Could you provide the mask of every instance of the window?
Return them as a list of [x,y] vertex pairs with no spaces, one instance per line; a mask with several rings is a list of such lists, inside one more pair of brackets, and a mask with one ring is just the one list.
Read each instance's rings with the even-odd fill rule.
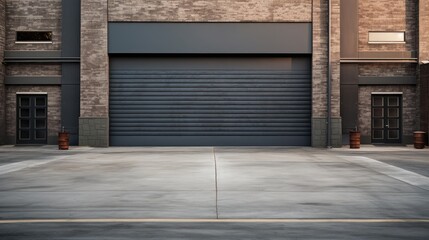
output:
[[368,39],[368,43],[373,44],[400,44],[405,43],[405,32],[369,32]]
[[21,43],[52,43],[52,35],[53,35],[51,31],[20,31],[16,32],[16,42]]

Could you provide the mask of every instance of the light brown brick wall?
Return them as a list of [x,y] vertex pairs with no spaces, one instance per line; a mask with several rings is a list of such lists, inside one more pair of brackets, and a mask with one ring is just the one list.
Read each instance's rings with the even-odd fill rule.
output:
[[5,39],[5,0],[0,0],[0,139],[0,144],[3,144],[5,140],[5,89],[4,80],[5,70],[4,66],[1,62],[3,62],[4,57]]
[[[328,16],[328,0],[313,0],[313,19],[316,19],[313,23],[313,64],[312,68],[313,92],[313,117],[326,117],[326,102],[328,71]],[[331,101],[332,107],[332,117],[340,117],[340,33],[340,9],[338,0],[332,0],[331,30],[331,49],[332,83],[331,81],[332,93]]]
[[22,64],[8,64],[6,68],[6,75],[9,76],[60,76],[61,74],[61,65],[59,64],[31,64],[26,63]]
[[312,113],[314,118],[326,117],[326,100],[327,66],[327,60],[328,62],[327,53],[327,24],[328,24],[326,15],[327,9],[327,0],[313,0],[313,39],[312,82],[312,94],[313,98],[312,103]]
[[359,76],[379,76],[383,77],[404,76],[416,76],[416,64],[408,63],[367,63],[365,64],[359,64]]
[[420,60],[429,60],[429,0],[420,0],[419,3],[419,56]]
[[55,137],[61,128],[61,90],[60,86],[8,86],[6,89],[6,121],[7,129],[6,133],[8,138],[15,139],[16,133],[16,92],[48,92],[48,137]]
[[81,90],[80,117],[108,117],[108,112],[109,81],[108,54],[107,43],[108,39],[107,32],[107,0],[82,0],[81,5]]
[[[7,0],[6,3],[7,28],[6,37],[6,50],[61,50],[61,0]],[[53,31],[53,44],[15,44],[16,36],[16,31]]]
[[[419,3],[419,59],[420,63],[424,60],[428,61],[429,59],[429,0],[420,0]],[[428,132],[429,130],[429,64],[420,66],[421,71],[419,75],[420,79],[419,83],[420,91],[421,117],[420,130]],[[429,134],[427,134],[428,138],[429,138]]]
[[340,118],[340,57],[340,0],[332,0],[331,3],[331,68],[332,66],[331,73],[331,88],[332,92],[331,99],[331,115],[336,118]]
[[416,129],[416,125],[418,120],[416,116],[416,90],[415,86],[401,85],[403,86],[363,86],[359,87],[359,111],[358,115],[359,121],[359,127],[361,134],[367,136],[371,136],[371,92],[403,92],[402,98],[403,104],[403,135],[412,135],[414,130]]
[[284,21],[291,22],[310,22],[312,17],[311,14],[311,8],[312,0],[211,0],[109,0],[109,21],[178,21],[229,22],[255,21],[262,22],[280,22]]
[[[417,1],[413,0],[359,0],[359,51],[416,51],[417,49],[416,40],[417,20]],[[405,31],[406,44],[368,44],[368,31]]]

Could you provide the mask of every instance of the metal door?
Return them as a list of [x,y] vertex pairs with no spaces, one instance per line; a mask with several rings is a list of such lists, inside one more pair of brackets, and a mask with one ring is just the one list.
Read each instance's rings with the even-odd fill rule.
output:
[[311,62],[307,57],[298,58],[264,57],[155,57],[151,58],[111,58],[110,87],[110,145],[201,146],[238,145],[310,145],[311,139]]
[[372,143],[402,143],[402,95],[372,95]]
[[17,144],[47,144],[47,95],[17,95],[17,141],[16,139]]

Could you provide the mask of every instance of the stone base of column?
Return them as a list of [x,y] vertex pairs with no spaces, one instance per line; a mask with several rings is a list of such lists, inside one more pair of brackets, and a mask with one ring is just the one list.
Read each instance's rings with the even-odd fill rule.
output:
[[[327,132],[327,119],[325,118],[312,118],[312,146],[315,147],[326,147],[327,145],[326,130]],[[341,118],[332,118],[331,121],[332,134],[331,135],[331,141],[332,147],[341,147],[342,145],[342,131]]]
[[79,117],[79,146],[103,147],[109,147],[109,117]]

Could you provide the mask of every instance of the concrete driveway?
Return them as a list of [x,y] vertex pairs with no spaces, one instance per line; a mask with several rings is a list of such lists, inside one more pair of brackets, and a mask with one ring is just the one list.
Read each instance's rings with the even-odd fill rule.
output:
[[[375,148],[369,147],[356,151],[345,149],[327,150],[323,149],[275,147],[267,148],[226,147],[176,148],[111,148],[105,149],[73,148],[69,151],[58,151],[53,146],[39,147],[17,147],[5,146],[0,148],[0,239],[45,239],[49,237],[65,239],[94,239],[138,239],[143,235],[147,239],[199,239],[203,238],[248,239],[283,239],[286,233],[292,238],[300,237],[310,239],[393,239],[429,239],[429,233],[429,166],[429,151],[409,148]],[[394,160],[399,151],[403,158]],[[413,171],[417,164],[422,171]],[[90,235],[75,235],[81,231]]]

